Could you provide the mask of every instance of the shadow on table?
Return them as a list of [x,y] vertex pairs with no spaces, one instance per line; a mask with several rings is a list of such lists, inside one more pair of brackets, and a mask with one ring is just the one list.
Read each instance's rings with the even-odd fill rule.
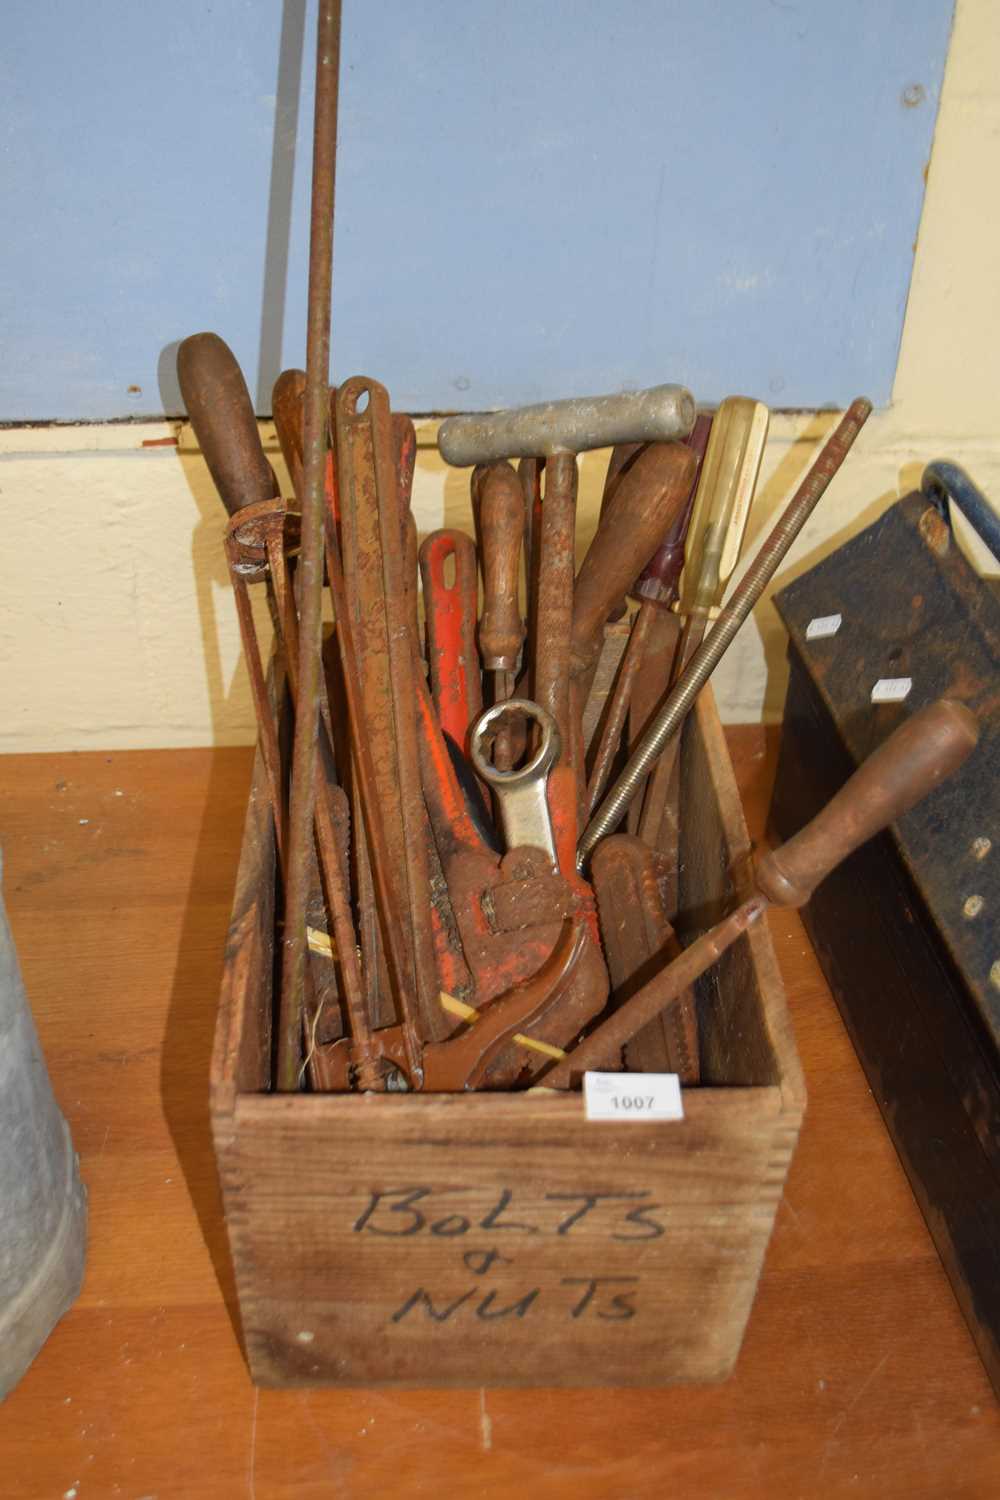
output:
[[234,1331],[243,1350],[237,1296],[212,1139],[209,1109],[209,1075],[230,908],[234,889],[253,761],[251,748],[218,748],[212,751],[201,823],[196,844],[161,1055],[161,1095],[167,1124]]

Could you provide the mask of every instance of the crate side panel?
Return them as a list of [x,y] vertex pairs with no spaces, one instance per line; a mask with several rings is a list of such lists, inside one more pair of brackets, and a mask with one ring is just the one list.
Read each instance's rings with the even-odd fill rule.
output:
[[779,1160],[780,1090],[692,1091],[686,1120],[675,1125],[587,1125],[579,1096],[283,1099],[275,1096],[238,1100],[233,1160],[241,1190],[229,1203],[245,1332],[254,1378],[265,1384],[413,1385],[646,1385],[725,1378],[738,1353],[794,1138]]
[[[723,954],[721,961],[699,981],[698,994],[704,1084],[745,1086],[781,1084],[791,1116],[799,1118],[805,1106],[805,1090],[787,1008],[784,988],[765,923],[760,923]],[[682,763],[682,825],[679,929],[688,939],[721,918],[746,891],[746,864],[749,852],[749,837],[723,733],[709,687],[701,695],[685,735]]]

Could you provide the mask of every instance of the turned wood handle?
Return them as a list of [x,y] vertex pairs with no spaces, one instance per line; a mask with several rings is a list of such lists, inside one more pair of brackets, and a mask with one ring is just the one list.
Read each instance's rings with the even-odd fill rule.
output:
[[272,389],[272,416],[279,442],[296,497],[301,497],[303,465],[303,430],[306,375],[304,369],[290,368],[280,373]]
[[601,644],[602,625],[632,584],[687,501],[697,462],[693,449],[680,442],[650,444],[621,474],[579,572],[574,593],[572,637],[573,673],[576,677],[587,671]]
[[915,713],[865,760],[825,808],[804,828],[780,848],[761,857],[755,864],[756,886],[773,904],[798,907],[808,901],[815,887],[851,852],[906,812],[962,764],[978,742],[979,726],[976,717],[965,705],[945,697]]
[[221,498],[230,516],[250,504],[274,498],[280,490],[262,447],[253,406],[244,377],[232,351],[219,336],[209,331],[187,337],[178,347],[177,364],[179,383],[186,408],[204,457]]
[[521,483],[513,467],[508,462],[499,462],[488,467],[481,475],[478,487],[478,521],[484,589],[484,602],[479,627],[479,644],[484,666],[487,670],[514,671],[525,632],[518,605],[519,561],[524,529],[525,504]]
[[665,531],[659,546],[629,591],[638,600],[648,601],[668,608],[678,596],[680,576],[684,566],[686,541],[695,502],[699,474],[706,450],[712,426],[712,416],[699,414],[692,432],[685,441],[695,454],[696,464],[687,501],[679,510],[674,521]]

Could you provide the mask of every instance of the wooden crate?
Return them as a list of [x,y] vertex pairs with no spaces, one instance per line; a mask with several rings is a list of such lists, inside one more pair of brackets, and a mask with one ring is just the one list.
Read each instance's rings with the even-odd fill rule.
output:
[[[211,1087],[213,1129],[251,1374],[260,1385],[417,1386],[639,1386],[725,1379],[737,1358],[806,1100],[781,982],[765,923],[754,928],[700,984],[703,1088],[684,1090],[685,1119],[674,1124],[587,1123],[579,1093],[440,1095],[280,1095],[268,1092],[274,957],[274,848],[266,791],[258,765],[250,800],[216,1036]],[[705,692],[685,738],[681,905],[692,923],[703,924],[734,897],[728,870],[747,845],[746,829],[715,705]]]

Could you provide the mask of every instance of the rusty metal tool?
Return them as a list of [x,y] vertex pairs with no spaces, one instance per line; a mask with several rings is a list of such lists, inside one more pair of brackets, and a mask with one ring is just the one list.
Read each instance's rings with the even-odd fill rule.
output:
[[467,747],[469,727],[482,708],[482,687],[475,638],[478,592],[476,548],[471,538],[457,529],[439,529],[428,535],[420,545],[418,556],[423,595],[428,662],[432,695],[442,727],[463,750]]
[[578,860],[581,868],[600,839],[613,831],[642,785],[646,773],[681,726],[695,699],[763,592],[842,463],[871,412],[871,403],[860,397],[853,402],[777,522],[712,629],[691,660],[632,753],[628,763],[585,830],[578,847]]
[[694,457],[687,497],[663,532],[659,546],[629,590],[639,604],[593,754],[587,790],[587,815],[591,814],[602,793],[628,716],[635,700],[633,716],[643,727],[651,709],[650,695],[659,700],[669,682],[678,636],[676,617],[672,613],[684,560],[684,548],[695,496],[698,477],[713,419],[700,415],[686,442]]
[[580,736],[573,726],[571,685],[577,454],[587,449],[631,441],[668,440],[688,434],[697,414],[691,393],[678,386],[659,386],[643,392],[562,401],[491,414],[453,417],[442,423],[438,436],[439,449],[448,462],[459,465],[482,464],[498,459],[517,457],[546,458],[537,555],[537,585],[533,601],[534,656],[532,664],[531,697],[551,714],[559,727],[568,774],[559,766],[549,778],[549,793],[560,861],[564,861],[578,823],[577,776],[582,780]]
[[396,997],[400,1020],[415,1042],[433,1036],[440,1019],[417,739],[414,656],[404,578],[397,471],[388,394],[377,381],[356,376],[340,385],[336,401],[336,444],[345,583],[351,633],[360,676],[365,722],[376,778],[375,792],[384,814],[386,840],[393,869],[401,872],[403,981]]
[[[586,929],[585,949],[561,1000],[534,1024],[531,1046],[551,1058],[551,1047],[561,1047],[603,1008],[607,993],[607,978],[596,942],[596,914],[591,889],[575,876],[570,882],[553,867],[551,854],[534,847],[512,848],[501,858],[483,843],[470,820],[426,686],[419,685],[417,697],[420,726],[421,765],[426,802],[446,884],[448,917],[460,940],[470,982],[466,990],[448,990],[486,1015],[491,1001],[535,974],[550,957],[565,919]],[[490,1086],[509,1086],[542,1065],[537,1051],[527,1052],[525,1043],[510,1044],[490,1067]]]
[[[526,510],[522,485],[511,464],[500,461],[481,470],[477,511],[477,528],[484,594],[477,638],[485,671],[492,674],[492,703],[496,705],[510,699],[525,633],[518,600],[519,563],[525,527]],[[499,725],[494,744],[493,763],[499,770],[509,770],[514,759],[509,727]]]
[[[462,1018],[470,1022],[445,1040],[428,1044],[423,1051],[422,1088],[424,1092],[460,1092],[483,1087],[496,1087],[496,1067],[514,1043],[530,1050],[538,1045],[518,1029],[538,1025],[553,1006],[557,1005],[576,976],[586,951],[586,936],[578,923],[565,919],[551,952],[537,971],[496,998],[483,1012],[461,1005]],[[325,1049],[324,1067],[331,1087],[347,1089],[356,1065],[351,1039],[343,1038]],[[382,1062],[404,1066],[405,1052],[400,1027],[381,1029],[375,1038]],[[562,1049],[550,1048],[540,1056],[560,1056]]]
[[278,1036],[278,1089],[289,1091],[299,1088],[303,1043],[303,991],[307,952],[308,858],[313,832],[322,664],[322,594],[324,571],[324,485],[327,443],[327,386],[329,365],[334,191],[340,31],[340,0],[318,0],[307,346],[304,418],[301,544],[297,583],[299,622],[298,700],[293,747],[288,829],[288,870]]
[[603,447],[618,443],[666,440],[685,436],[693,425],[697,411],[691,393],[679,385],[661,385],[642,391],[555,401],[500,412],[454,416],[443,421],[438,431],[438,446],[447,463],[461,467],[517,457],[536,458]]
[[303,468],[303,416],[306,375],[301,369],[289,368],[280,373],[272,389],[272,415],[278,440],[296,498],[302,494]]
[[[691,540],[681,579],[680,610],[685,619],[674,661],[673,681],[678,677],[702,641],[709,620],[719,604],[741,550],[769,428],[769,408],[749,397],[726,397],[715,414],[697,488],[689,533]],[[650,778],[637,831],[649,843],[657,843],[679,747],[676,740],[662,755]],[[674,808],[673,825],[678,819]]]
[[[289,535],[298,540],[298,518],[287,514],[262,448],[253,407],[239,366],[228,346],[215,334],[198,334],[182,342],[178,352],[178,380],[203,453],[211,456],[211,472],[230,517],[226,546],[242,637],[257,713],[261,749],[271,793],[279,866],[286,881],[288,852],[277,721],[271,701],[247,591],[247,580],[265,579],[284,656],[293,708],[297,698],[297,623],[285,566],[284,547]],[[358,972],[346,866],[341,855],[338,831],[348,811],[342,789],[333,785],[325,767],[318,762],[314,833],[321,887],[310,877],[308,916],[314,928],[325,896],[325,925],[331,927],[347,1015],[357,1043],[360,1072],[370,1082],[366,1064],[368,1027]],[[320,961],[313,953],[307,962],[308,1010],[315,1025],[330,989],[328,975],[334,960]],[[329,741],[324,739],[328,762],[332,762]],[[271,499],[260,496],[264,488],[272,489]]]
[[[597,899],[603,945],[612,985],[611,1006],[615,1008],[625,1003],[654,970],[680,955],[681,948],[664,908],[658,856],[643,841],[629,834],[616,834],[604,840],[595,850],[590,870]],[[684,1084],[697,1084],[700,1075],[698,1036],[694,991],[689,987],[665,1010],[624,1045],[624,1060],[627,1071],[677,1073]]]
[[650,980],[546,1075],[543,1082],[552,1087],[569,1087],[575,1077],[610,1060],[719,958],[724,951],[761,916],[770,904],[796,908],[809,900],[815,887],[855,849],[906,812],[962,764],[978,742],[978,719],[962,702],[942,698],[913,715],[873,752],[811,823],[777,849],[755,859],[751,876],[735,872],[743,887],[736,909],[683,950],[682,954]]

